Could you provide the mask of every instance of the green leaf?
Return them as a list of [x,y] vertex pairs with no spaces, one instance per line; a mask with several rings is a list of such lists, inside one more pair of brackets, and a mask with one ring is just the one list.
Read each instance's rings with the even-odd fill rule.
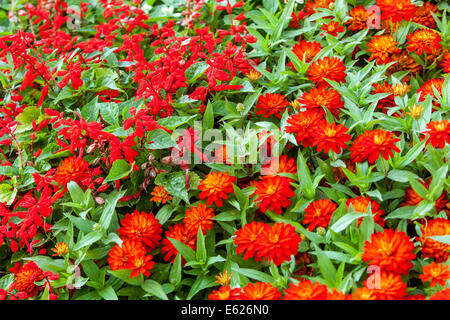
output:
[[318,260],[319,267],[320,271],[323,276],[329,283],[335,287],[336,279],[336,270],[334,266],[331,262],[327,255],[315,244],[313,244]]
[[241,268],[237,267],[232,269],[233,272],[236,272],[243,275],[247,277],[258,281],[263,282],[273,283],[274,280],[273,277],[263,272],[248,268]]
[[450,245],[450,235],[441,235],[439,236],[431,236],[427,237],[430,238],[436,241],[447,244],[448,245]]
[[281,36],[283,31],[289,22],[292,11],[293,11],[294,5],[296,1],[294,0],[289,0],[288,4],[285,6],[283,11],[279,19],[275,29],[271,37],[271,43],[275,42],[280,39]]
[[172,243],[177,250],[183,257],[186,261],[195,261],[196,259],[196,255],[195,251],[184,243],[178,240],[170,238],[168,238]]
[[337,233],[342,231],[348,227],[351,223],[357,219],[368,215],[366,213],[352,212],[354,213],[349,213],[345,215],[342,217],[332,225],[330,229]]
[[83,203],[84,197],[84,192],[75,181],[70,181],[67,185],[67,187],[73,201],[74,202],[79,204]]
[[45,271],[59,272],[67,270],[66,269],[64,259],[53,259],[47,256],[43,256],[39,255],[33,257],[23,258],[23,260],[31,261],[35,262],[38,266],[40,268]]
[[103,235],[101,233],[97,232],[91,232],[86,235],[80,240],[79,240],[73,248],[73,251],[77,251],[87,246],[89,246],[102,238]]
[[170,283],[174,285],[176,287],[180,284],[182,277],[182,267],[181,260],[182,257],[180,253],[178,253],[171,268],[169,278]]
[[130,278],[131,270],[127,270],[123,269],[124,270],[108,270],[107,272],[117,278],[131,285],[140,286],[143,282],[143,278],[142,276]]
[[185,74],[186,78],[188,81],[188,83],[191,83],[198,79],[201,75],[202,76],[205,71],[209,68],[209,64],[208,63],[201,61],[203,62],[198,62],[193,64],[188,68],[186,69]]
[[154,296],[155,296],[163,300],[168,300],[168,298],[161,285],[157,282],[153,280],[149,279],[144,282],[142,286],[142,289]]
[[197,233],[197,245],[196,256],[196,260],[200,262],[206,262],[207,258],[207,254],[205,244],[205,239],[200,226]]
[[134,166],[130,166],[126,160],[122,159],[119,159],[115,161],[114,162],[107,176],[104,181],[104,183],[121,179],[122,178],[129,175],[132,171]]
[[100,226],[102,231],[105,232],[107,231],[110,225],[113,216],[115,212],[115,208],[117,203],[119,199],[123,197],[125,193],[125,191],[118,191],[114,190],[114,191],[110,193],[106,198],[105,196],[105,202],[103,211],[99,221]]
[[118,104],[114,103],[101,103],[100,105],[99,103],[99,108],[101,116],[108,124],[113,125],[119,126],[119,108]]
[[202,290],[216,285],[215,282],[215,278],[211,277],[209,277],[199,276],[192,286],[186,299],[189,300],[194,296],[200,291]]
[[6,202],[6,203],[9,207],[13,203],[17,193],[17,189],[12,187],[10,184],[0,184],[0,202]]
[[175,197],[179,197],[185,201],[185,202],[189,203],[189,197],[186,188],[186,176],[184,172],[174,172],[169,174],[165,173],[159,173],[155,180],[155,184],[164,186],[165,190],[167,190],[171,195]]
[[103,299],[108,300],[118,300],[118,298],[114,290],[111,285],[109,285],[104,288],[100,290],[97,290],[97,292]]
[[177,146],[176,142],[172,139],[172,137],[169,133],[162,129],[156,129],[152,131],[151,131],[148,136],[149,145],[148,147],[153,150],[164,149],[175,147]]
[[214,113],[213,104],[208,102],[203,117],[203,129],[210,129],[214,127]]

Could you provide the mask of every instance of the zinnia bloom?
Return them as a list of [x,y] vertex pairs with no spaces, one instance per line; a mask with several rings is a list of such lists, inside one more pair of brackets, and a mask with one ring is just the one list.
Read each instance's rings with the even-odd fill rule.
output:
[[436,218],[428,221],[421,229],[422,237],[419,239],[422,244],[422,248],[421,252],[423,258],[430,257],[434,258],[438,262],[442,262],[446,261],[450,253],[450,245],[442,242],[437,241],[428,237],[433,236],[441,236],[450,234],[450,220],[442,218]]
[[233,184],[236,180],[234,176],[229,176],[228,172],[222,173],[224,172],[212,172],[207,175],[205,179],[201,181],[200,186],[199,184],[198,189],[202,191],[199,195],[199,198],[203,200],[205,197],[207,201],[207,205],[212,205],[214,202],[220,208],[223,204],[222,199],[228,199],[228,195],[234,193]]
[[[322,47],[320,43],[314,41],[310,42],[303,40],[301,40],[301,41],[293,46],[293,53],[301,60],[307,63],[311,62],[314,58],[322,49]],[[295,68],[294,67],[291,61],[287,65],[293,68]]]
[[290,186],[290,179],[283,177],[278,176],[263,176],[261,180],[256,185],[256,189],[253,195],[257,195],[257,199],[254,201],[257,203],[257,207],[263,212],[266,212],[268,210],[273,211],[277,214],[282,214],[282,208],[285,208],[292,204],[290,199],[295,195],[293,190]]
[[425,101],[426,98],[429,94],[432,98],[436,98],[435,91],[436,90],[442,97],[442,89],[444,81],[444,79],[440,78],[436,79],[431,79],[427,81],[418,89],[418,93],[420,93],[420,96],[419,101]]
[[312,133],[313,142],[312,145],[317,147],[317,152],[323,151],[323,152],[327,153],[331,150],[337,154],[341,153],[341,151],[347,149],[347,142],[351,140],[351,135],[347,134],[348,128],[340,124],[330,123],[325,121],[320,124]]
[[152,251],[154,249],[159,245],[161,238],[162,231],[162,227],[158,220],[154,217],[153,213],[140,212],[136,210],[130,214],[126,214],[124,219],[121,220],[121,227],[117,231],[123,240],[128,239],[139,241],[143,243],[147,248],[148,251]]
[[255,113],[256,116],[262,114],[266,118],[273,115],[280,119],[282,114],[290,104],[285,98],[285,96],[277,93],[268,93],[260,96],[255,108],[258,109]]
[[192,232],[181,223],[179,223],[169,227],[169,230],[165,232],[166,239],[163,239],[161,243],[162,246],[161,251],[162,254],[165,254],[164,261],[169,261],[169,259],[173,263],[177,254],[178,254],[178,250],[174,247],[171,241],[166,238],[171,238],[182,242],[190,247],[195,250],[197,236],[197,232]]
[[394,144],[402,139],[394,137],[394,133],[381,129],[377,129],[375,130],[366,130],[363,134],[358,136],[349,149],[351,152],[351,159],[355,162],[363,162],[367,160],[372,165],[381,155],[386,160],[393,156],[393,151],[400,152],[400,149]]
[[426,266],[423,266],[422,270],[423,274],[422,274],[418,277],[424,282],[431,281],[430,285],[431,287],[435,287],[438,282],[441,286],[445,286],[446,282],[446,281],[450,279],[450,273],[449,269],[450,267],[441,263],[437,263],[433,262]]
[[394,41],[393,35],[375,35],[366,45],[370,48],[366,50],[372,53],[368,61],[375,59],[378,65],[388,63],[392,61],[391,56],[392,54],[401,52],[401,49],[397,48],[398,42]]
[[380,8],[382,12],[381,16],[382,20],[390,20],[393,22],[399,22],[403,20],[408,21],[414,17],[415,13],[415,5],[411,3],[411,0],[376,0],[376,5]]
[[266,261],[273,261],[275,265],[279,266],[282,263],[291,259],[291,255],[295,255],[297,253],[301,239],[299,235],[295,232],[295,228],[291,225],[282,223],[276,223],[272,226],[266,224],[262,233],[258,236],[256,245],[257,249],[256,254],[257,258],[262,258]]
[[59,185],[66,186],[68,182],[73,181],[77,182],[78,184],[82,183],[85,179],[91,178],[91,174],[88,169],[89,163],[80,158],[74,156],[72,157],[66,158],[62,161],[61,165],[56,168],[56,172],[54,176],[54,179]]
[[[405,195],[404,197],[405,201],[399,206],[418,206],[424,199],[418,194],[416,192],[412,187],[408,187],[405,191]],[[444,209],[445,209],[447,202],[447,193],[444,189],[440,196],[435,202],[435,207],[437,212],[439,212]],[[433,180],[429,179],[424,182],[420,181],[419,181],[428,191],[431,181]]]
[[249,258],[253,257],[257,258],[255,254],[257,249],[257,240],[259,236],[264,230],[264,223],[260,222],[252,221],[251,223],[247,223],[240,229],[236,231],[235,236],[234,244],[237,245],[236,254],[240,254],[244,253],[244,260],[247,260]]
[[305,91],[299,101],[299,102],[304,105],[306,109],[314,109],[321,113],[325,116],[325,110],[322,108],[324,107],[330,111],[335,117],[339,117],[340,109],[344,107],[344,103],[341,99],[340,95],[335,89],[330,89],[326,86],[322,85],[322,86],[312,88],[310,91]]
[[371,289],[375,296],[377,300],[399,300],[403,298],[406,294],[406,290],[407,286],[402,280],[401,276],[399,274],[382,271],[378,275],[374,274],[363,282],[363,284],[366,288]]
[[14,267],[9,270],[15,275],[15,288],[17,292],[22,292],[26,293],[27,297],[33,297],[37,295],[42,289],[43,291],[43,286],[36,285],[35,283],[44,279],[44,275],[43,270],[39,268],[35,262],[30,261],[22,265],[17,262]]
[[308,110],[294,114],[287,119],[287,123],[290,124],[285,127],[285,131],[288,133],[296,133],[296,140],[299,145],[301,144],[305,147],[310,146],[313,142],[312,133],[313,129],[318,128],[320,123],[324,121],[324,117],[322,113],[315,110]]
[[429,137],[428,138],[426,144],[430,143],[435,148],[440,148],[440,149],[444,148],[446,143],[450,144],[450,126],[449,121],[444,119],[440,121],[430,121],[427,125],[427,130],[421,133]]
[[430,300],[450,300],[450,288],[446,288],[433,294],[429,299]]
[[186,215],[183,221],[187,229],[196,235],[200,226],[203,234],[212,229],[213,223],[214,213],[212,208],[208,208],[206,204],[198,203],[197,207],[191,207],[186,210]]
[[308,224],[310,225],[306,228],[311,231],[318,227],[326,228],[331,220],[333,214],[337,207],[335,203],[328,199],[320,199],[310,203],[305,209],[305,213],[306,213],[304,217],[303,224]]
[[148,277],[150,274],[149,270],[153,267],[155,263],[151,261],[153,257],[150,255],[146,255],[147,251],[142,242],[134,240],[127,239],[123,241],[122,246],[120,246],[117,244],[109,251],[107,260],[110,266],[111,270],[120,270],[124,269],[131,270],[130,278],[137,277],[141,273]]
[[379,266],[381,270],[408,275],[409,270],[413,267],[412,261],[417,256],[413,253],[414,249],[414,242],[407,236],[405,232],[399,232],[398,230],[386,229],[384,231],[372,234],[370,240],[365,242],[364,248],[364,252],[362,256],[362,260],[367,262],[371,265]]
[[377,108],[383,110],[381,111],[385,112],[389,109],[396,106],[394,93],[393,88],[394,87],[386,82],[384,82],[381,84],[377,83],[373,85],[374,89],[371,92],[371,94],[385,93],[389,93],[392,94],[386,97],[379,100],[377,104]]
[[167,192],[163,186],[155,186],[151,194],[153,196],[150,200],[150,201],[159,202],[163,204],[164,204],[168,201],[172,200],[172,196]]
[[281,298],[281,294],[277,287],[273,287],[270,283],[260,282],[254,283],[256,284],[249,283],[244,287],[242,289],[241,300],[278,300]]
[[227,286],[222,286],[217,290],[213,290],[211,294],[207,297],[211,300],[240,300],[241,290],[242,289],[238,288],[231,289],[230,285],[225,285]]
[[396,63],[390,66],[386,72],[386,76],[389,76],[397,72],[404,71],[408,71],[411,72],[402,79],[405,81],[410,81],[411,75],[415,75],[422,70],[422,66],[417,63],[412,56],[409,55],[406,50],[401,51],[403,52],[393,54],[391,58],[394,61],[396,61]]
[[263,165],[261,170],[261,174],[266,175],[276,175],[279,173],[287,173],[296,174],[297,172],[296,160],[285,155],[281,155],[278,159],[278,157],[272,159],[268,165]]
[[55,247],[51,249],[54,253],[55,252],[52,256],[63,256],[67,253],[69,252],[68,243],[64,242],[59,242],[61,243],[56,243]]
[[441,65],[442,65],[443,68],[444,66],[444,72],[449,73],[450,73],[450,53],[446,53],[443,57]]
[[407,35],[407,49],[411,52],[415,52],[420,56],[424,51],[432,55],[434,49],[441,49],[442,47],[440,43],[441,39],[440,35],[436,32],[432,30],[423,28],[425,29],[416,30],[413,34]]
[[349,16],[351,16],[351,19],[346,22],[345,23],[345,24],[349,24],[348,29],[349,30],[354,31],[363,30],[367,28],[367,20],[371,17],[371,13],[367,11],[366,10],[363,5],[352,8],[349,12]]
[[422,6],[416,7],[416,11],[415,15],[413,19],[413,22],[424,25],[425,26],[431,29],[435,29],[437,27],[436,22],[433,17],[431,13],[437,14],[437,6],[433,4],[430,2],[424,2]]
[[337,36],[337,34],[345,31],[345,29],[342,25],[341,27],[338,22],[334,21],[331,21],[327,24],[323,24],[323,26],[319,29],[326,31],[326,33],[327,33],[335,37]]
[[289,288],[284,290],[285,296],[284,294],[283,300],[326,300],[328,291],[326,286],[317,282],[312,283],[311,280],[304,280],[295,285],[291,282]]
[[358,287],[352,295],[352,300],[377,300],[377,297],[374,291],[365,287],[360,287],[359,289]]
[[[355,212],[366,213],[368,209],[369,204],[370,204],[374,222],[378,224],[382,227],[384,227],[385,221],[382,217],[385,213],[385,210],[380,209],[380,205],[369,197],[358,196],[358,197],[352,199],[348,199],[346,205],[348,211],[351,204]],[[362,222],[363,218],[358,218],[358,227]]]
[[317,84],[323,84],[328,86],[328,83],[324,80],[326,79],[334,81],[341,83],[345,82],[346,74],[345,72],[346,68],[344,65],[342,60],[336,57],[331,58],[329,57],[325,57],[318,60],[311,64],[307,72],[308,78],[312,81]]
[[327,296],[326,300],[352,300],[352,296],[339,291],[336,289],[334,288],[327,292]]

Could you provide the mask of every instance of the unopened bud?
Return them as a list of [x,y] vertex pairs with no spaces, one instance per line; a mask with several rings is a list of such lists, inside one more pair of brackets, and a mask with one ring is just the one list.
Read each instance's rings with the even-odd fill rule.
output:
[[148,162],[152,163],[155,159],[155,157],[151,152],[148,157]]
[[162,158],[161,163],[164,165],[169,165],[167,164],[171,163],[171,157],[169,156],[165,156],[167,157]]
[[93,225],[93,231],[99,231],[101,227],[100,224],[96,223]]
[[97,196],[94,198],[96,203],[100,205],[104,204],[105,200],[101,197]]
[[141,170],[145,170],[147,168],[148,164],[149,163],[144,163],[140,166]]
[[242,103],[238,103],[236,106],[236,110],[240,112],[244,110],[244,105]]
[[326,234],[326,229],[322,227],[318,227],[316,232],[317,232],[318,235],[323,236]]

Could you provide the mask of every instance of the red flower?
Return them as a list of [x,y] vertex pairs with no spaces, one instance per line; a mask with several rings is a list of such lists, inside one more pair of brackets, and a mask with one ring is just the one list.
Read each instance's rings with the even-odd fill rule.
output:
[[421,252],[423,258],[430,257],[434,258],[438,262],[443,262],[447,260],[450,254],[450,245],[445,243],[434,240],[429,236],[442,236],[450,234],[450,221],[446,219],[442,218],[436,218],[428,221],[421,229],[422,237],[418,239],[422,244],[422,248]]
[[399,300],[403,298],[406,294],[406,290],[407,286],[402,280],[401,276],[398,274],[385,272],[383,271],[378,274],[376,273],[364,281],[363,284],[366,288],[371,289],[377,300]]
[[311,64],[307,72],[308,78],[312,81],[318,84],[323,84],[329,86],[325,79],[332,80],[340,83],[345,82],[346,74],[345,72],[346,68],[343,63],[343,61],[336,57],[331,58],[325,57]]
[[263,232],[258,236],[256,246],[257,246],[256,257],[258,258],[262,258],[266,261],[273,261],[277,266],[286,261],[290,260],[292,255],[297,253],[301,239],[299,235],[295,232],[295,228],[291,225],[282,223],[276,223],[272,226],[266,224]]
[[351,152],[351,159],[355,162],[363,162],[367,160],[370,164],[374,163],[378,159],[381,154],[386,161],[393,156],[393,151],[400,152],[400,149],[394,144],[402,139],[394,137],[394,133],[381,129],[377,129],[375,130],[369,130],[358,136],[349,149]]
[[283,300],[327,300],[327,287],[324,285],[317,282],[312,283],[311,280],[304,280],[295,285],[290,282],[289,288],[284,290],[285,296],[284,294]]
[[280,119],[282,114],[286,109],[289,105],[289,101],[285,100],[285,96],[275,93],[267,93],[264,95],[260,96],[255,108],[258,109],[255,113],[255,115],[263,114],[265,119],[271,115],[275,115],[276,117]]
[[56,168],[56,172],[54,176],[54,180],[59,184],[63,186],[66,186],[68,182],[73,181],[83,185],[83,181],[92,177],[91,173],[88,169],[90,164],[81,158],[73,157],[66,158],[62,161],[61,165]]
[[444,119],[440,121],[430,121],[427,125],[427,130],[421,133],[429,137],[428,138],[426,144],[430,143],[435,148],[440,148],[440,149],[444,148],[446,143],[450,144],[450,126],[449,121]]
[[165,255],[164,257],[164,261],[169,261],[169,259],[173,263],[177,254],[178,254],[178,250],[174,247],[171,241],[166,238],[171,238],[182,242],[187,245],[193,249],[195,249],[196,244],[197,232],[192,232],[181,223],[179,223],[169,227],[169,230],[165,232],[166,239],[163,239],[161,243],[162,247],[160,252]]
[[147,246],[147,250],[151,251],[157,247],[161,239],[162,230],[162,226],[152,213],[140,212],[136,210],[130,214],[126,214],[125,218],[121,220],[121,226],[116,232],[121,236],[122,240],[130,239],[133,240],[140,241]]
[[290,173],[295,175],[297,172],[296,160],[285,155],[282,155],[278,158],[273,158],[270,162],[269,164],[265,165],[262,166],[261,173],[263,175],[276,175],[279,173]]
[[212,229],[213,223],[214,213],[212,208],[208,208],[205,204],[198,203],[197,207],[191,207],[186,210],[186,215],[183,221],[185,225],[187,230],[196,235],[198,230],[200,226],[204,235],[207,231]]
[[450,275],[449,266],[444,264],[440,263],[431,262],[429,265],[425,266],[424,265],[422,269],[423,273],[418,277],[424,282],[431,281],[430,286],[433,287],[438,283],[442,286],[445,286],[446,282],[446,281],[450,279]]
[[256,258],[257,244],[257,240],[259,236],[264,230],[264,223],[260,222],[252,221],[251,223],[247,223],[240,229],[236,231],[235,236],[234,244],[237,245],[236,254],[240,254],[244,253],[244,261],[252,257]]
[[207,297],[211,300],[240,300],[241,293],[241,289],[237,288],[231,289],[230,285],[225,285],[227,286],[222,286],[217,290],[213,290],[213,292]]
[[328,225],[332,217],[332,215],[337,208],[337,205],[328,199],[320,199],[310,203],[305,209],[305,213],[306,213],[304,217],[303,224],[309,224],[307,229],[311,231],[318,227],[326,228]]
[[327,24],[323,24],[323,26],[319,29],[326,31],[326,32],[334,37],[337,37],[337,34],[345,31],[345,29],[342,25],[341,27],[338,22],[334,21],[331,21]]
[[401,49],[397,48],[398,42],[394,41],[393,35],[387,34],[389,35],[375,35],[366,45],[370,48],[366,50],[372,53],[368,61],[375,59],[378,65],[388,63],[392,61],[391,56],[396,53],[400,53]]
[[325,121],[322,113],[315,110],[308,110],[294,114],[287,119],[287,123],[290,124],[285,127],[285,131],[288,133],[296,133],[296,140],[298,144],[302,144],[305,148],[309,146],[313,143],[312,131],[317,128],[318,128],[321,123]]
[[340,109],[344,107],[344,103],[341,99],[340,95],[335,89],[330,89],[326,86],[322,85],[322,86],[315,87],[308,91],[304,92],[302,96],[299,100],[300,103],[304,105],[306,109],[314,109],[320,112],[325,116],[325,112],[324,108],[328,109],[335,117],[339,116]]
[[37,295],[41,291],[44,289],[42,285],[36,285],[35,282],[38,282],[44,279],[44,275],[43,270],[39,268],[35,262],[30,261],[22,265],[17,262],[14,268],[11,268],[10,271],[14,273],[15,277],[15,288],[17,292],[25,292],[27,297],[33,297]]
[[347,141],[351,140],[351,135],[347,134],[348,128],[340,124],[325,122],[320,123],[315,129],[312,133],[313,142],[311,146],[317,146],[317,152],[323,151],[323,152],[327,153],[331,150],[337,154],[341,153],[341,151],[347,149]]
[[[314,41],[310,42],[303,40],[302,40],[293,46],[293,52],[298,58],[306,63],[310,63],[314,58],[322,49],[322,47],[320,43]],[[287,65],[293,68],[294,67],[291,61]]]
[[281,294],[277,288],[272,286],[270,283],[258,282],[254,284],[249,283],[244,287],[242,289],[241,300],[278,300],[281,298]]
[[[366,213],[368,209],[369,204],[370,204],[374,222],[378,224],[382,227],[384,227],[385,221],[382,217],[385,213],[385,211],[380,209],[380,205],[369,197],[358,196],[358,197],[352,199],[348,199],[346,205],[348,211],[351,204],[355,212]],[[358,227],[362,222],[363,218],[358,218]]]
[[440,35],[436,32],[432,30],[424,28],[417,30],[412,34],[407,35],[408,42],[407,43],[407,50],[411,52],[415,52],[420,56],[424,51],[432,55],[434,49],[441,49],[442,47],[440,43],[441,39]]
[[364,252],[362,256],[362,261],[368,261],[370,266],[371,265],[379,266],[381,270],[390,272],[399,273],[407,275],[409,271],[413,266],[411,260],[415,260],[414,248],[414,244],[405,233],[390,229],[385,229],[384,231],[372,234],[370,240],[365,242],[364,248]]
[[450,300],[450,288],[446,288],[433,294],[429,299],[430,300]]
[[257,203],[257,207],[263,212],[266,212],[268,210],[273,211],[277,214],[281,214],[283,208],[285,208],[292,204],[290,198],[295,196],[294,192],[290,186],[290,181],[287,177],[273,176],[264,176],[261,180],[257,182],[255,191],[253,195],[257,195],[257,199],[254,201]]
[[236,180],[234,176],[229,176],[228,172],[212,172],[207,175],[205,179],[201,181],[200,186],[199,184],[198,189],[202,191],[199,195],[200,200],[207,199],[207,205],[212,205],[214,202],[220,208],[223,204],[222,199],[228,199],[228,195],[234,193],[233,184]]
[[389,0],[376,0],[376,5],[380,8],[382,12],[382,17],[381,15],[382,20],[392,20],[392,22],[399,22],[403,20],[408,21],[414,17],[415,13],[415,5],[411,3],[411,0],[395,0],[397,1]]

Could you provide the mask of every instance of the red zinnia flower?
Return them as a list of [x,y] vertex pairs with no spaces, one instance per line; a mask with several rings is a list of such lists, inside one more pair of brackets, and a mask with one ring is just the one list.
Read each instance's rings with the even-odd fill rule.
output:
[[422,271],[424,272],[418,277],[424,282],[431,281],[430,286],[433,287],[438,283],[442,286],[445,286],[446,281],[450,279],[450,273],[449,269],[450,267],[441,263],[437,263],[433,262],[426,266],[423,266]]
[[385,112],[391,108],[396,106],[395,99],[394,91],[393,90],[393,86],[388,84],[387,82],[383,82],[381,85],[377,83],[373,85],[374,89],[371,92],[371,94],[386,93],[391,93],[387,97],[380,99],[377,104],[377,108],[383,110],[381,111]]
[[304,280],[295,285],[291,282],[289,288],[284,290],[285,296],[284,294],[283,300],[326,300],[328,291],[326,286],[318,282],[312,283],[311,280]]
[[444,72],[449,73],[450,73],[450,53],[446,53],[443,57],[441,65],[442,65],[443,68],[444,66]]
[[414,17],[415,13],[415,5],[411,3],[411,0],[376,0],[376,5],[379,6],[382,12],[382,17],[381,15],[382,20],[392,20],[392,22],[399,22],[403,20],[408,21]]
[[444,79],[440,78],[436,79],[431,79],[427,81],[421,86],[420,87],[417,92],[421,94],[420,95],[419,101],[425,101],[427,95],[429,95],[433,98],[436,98],[435,91],[436,90],[442,97],[442,89],[444,81]]
[[450,245],[445,243],[434,240],[429,236],[441,236],[450,234],[450,220],[442,218],[435,218],[435,219],[427,221],[426,225],[421,228],[422,237],[419,239],[422,244],[422,248],[421,252],[423,258],[430,257],[434,258],[437,262],[441,262],[446,261],[450,253]]
[[391,57],[392,54],[401,52],[401,49],[394,47],[399,44],[394,39],[392,35],[378,35],[380,36],[375,35],[366,45],[370,48],[366,50],[372,53],[368,61],[375,59],[378,65],[388,63],[392,61]]
[[121,226],[116,232],[121,236],[122,240],[129,239],[140,241],[147,246],[148,251],[151,251],[158,246],[161,239],[162,227],[158,220],[154,217],[153,213],[140,212],[136,210],[130,214],[126,214],[125,218],[121,220]]
[[345,82],[346,74],[345,72],[346,68],[343,63],[343,61],[336,57],[331,58],[325,57],[311,64],[307,72],[308,78],[312,81],[318,84],[323,84],[329,86],[325,79],[332,80],[340,83]]
[[266,176],[262,177],[261,181],[258,181],[256,185],[256,189],[253,195],[257,195],[257,199],[254,201],[257,203],[257,207],[263,212],[266,212],[268,210],[273,211],[277,214],[282,214],[282,208],[285,208],[292,204],[290,198],[295,196],[294,192],[290,186],[290,178],[282,177],[278,176]]
[[279,173],[287,173],[296,174],[297,172],[296,160],[285,155],[282,155],[278,158],[276,158],[272,159],[270,163],[266,165],[263,165],[261,170],[261,174],[266,175],[276,175]]
[[164,261],[169,261],[169,259],[173,263],[177,254],[178,254],[178,250],[174,247],[171,241],[166,238],[171,238],[182,242],[190,247],[195,250],[196,244],[197,232],[192,232],[181,223],[179,223],[169,227],[169,230],[165,232],[166,239],[163,239],[161,243],[162,246],[161,251],[162,254],[165,254]]
[[327,296],[326,300],[352,300],[352,296],[339,291],[336,289],[334,288],[327,292]]
[[400,149],[394,144],[402,139],[394,137],[394,133],[381,129],[377,129],[375,130],[369,130],[358,136],[349,149],[351,152],[351,159],[355,162],[363,162],[367,160],[370,164],[374,163],[378,159],[381,154],[386,161],[393,156],[393,151],[400,152]]
[[371,289],[377,300],[399,300],[403,298],[406,294],[406,290],[407,286],[402,280],[401,276],[398,274],[382,271],[381,273],[373,275],[364,281],[363,284],[366,288]]
[[241,288],[237,288],[231,289],[230,285],[225,285],[227,286],[222,286],[217,290],[213,290],[211,294],[207,297],[211,300],[240,300],[241,292]]
[[277,287],[273,287],[270,283],[258,282],[254,284],[249,283],[244,287],[242,289],[241,300],[278,300],[281,298],[281,294]]
[[201,181],[200,186],[199,184],[198,189],[202,191],[199,195],[200,200],[207,199],[207,205],[212,205],[214,202],[220,208],[223,204],[222,199],[228,199],[228,194],[234,193],[233,184],[236,180],[234,176],[229,176],[228,172],[212,172],[207,175],[205,179]]
[[317,152],[323,151],[323,152],[327,153],[331,150],[337,154],[341,153],[341,151],[347,149],[347,141],[351,140],[351,135],[347,134],[348,128],[340,124],[330,123],[325,121],[318,125],[312,133],[313,142],[311,146],[317,146]]
[[324,115],[325,115],[324,107],[330,111],[335,117],[339,117],[339,109],[344,108],[344,103],[341,99],[340,94],[336,90],[327,88],[327,86],[321,86],[312,88],[310,91],[304,92],[302,96],[299,100],[300,103],[304,105],[306,109],[315,109]]
[[377,300],[377,297],[374,291],[365,287],[360,287],[362,288],[357,288],[355,291],[352,295],[352,300]]
[[326,31],[326,33],[327,33],[335,37],[336,37],[338,33],[346,31],[344,27],[339,25],[339,23],[335,21],[331,21],[327,24],[323,24],[323,26],[319,29]]
[[22,265],[17,262],[14,268],[11,268],[10,271],[14,273],[15,277],[15,288],[17,292],[25,292],[28,297],[33,297],[38,295],[39,291],[43,290],[43,286],[39,286],[34,283],[44,279],[44,275],[43,270],[39,268],[35,262],[30,261]]
[[430,143],[435,148],[440,148],[440,149],[444,148],[445,144],[448,143],[450,144],[450,126],[449,121],[444,119],[440,121],[430,121],[426,126],[428,130],[421,133],[428,136],[426,144]]
[[434,49],[441,49],[442,47],[440,43],[441,39],[440,35],[436,32],[432,30],[424,28],[424,29],[417,30],[412,34],[407,35],[408,42],[407,43],[407,50],[411,52],[415,52],[420,56],[424,51],[432,55]]
[[187,229],[194,234],[198,234],[197,233],[200,226],[202,231],[205,234],[208,230],[212,229],[213,223],[214,213],[212,208],[208,208],[206,204],[198,203],[197,207],[191,207],[186,210],[186,215],[183,221]]
[[141,273],[148,277],[150,274],[149,270],[153,267],[155,263],[150,259],[154,258],[150,255],[146,255],[147,251],[142,242],[134,240],[127,239],[123,241],[122,246],[120,246],[117,244],[109,251],[107,260],[110,266],[111,270],[120,270],[124,269],[131,270],[130,278],[137,277]]
[[[314,58],[322,49],[322,47],[320,43],[314,41],[310,42],[303,40],[301,40],[301,41],[293,46],[293,52],[298,58],[306,63],[312,62],[310,61],[314,59]],[[293,67],[293,66],[292,62],[290,62],[286,65]]]
[[251,223],[247,223],[240,229],[236,231],[235,236],[234,244],[237,245],[236,254],[240,254],[244,253],[244,260],[253,257],[257,258],[255,254],[257,249],[256,243],[257,245],[257,240],[259,236],[264,230],[264,223],[260,222],[252,221]]
[[306,228],[311,231],[318,227],[326,228],[331,220],[333,214],[337,207],[337,205],[328,199],[320,199],[310,203],[305,209],[305,213],[306,213],[304,217],[303,224],[308,224],[310,225]]
[[414,249],[414,242],[407,236],[405,232],[400,232],[396,230],[388,229],[383,230],[385,231],[372,234],[370,240],[365,242],[364,248],[364,252],[362,256],[362,261],[368,261],[370,265],[374,265],[379,266],[381,270],[404,274],[406,275],[413,266],[412,260],[417,256],[413,253]]
[[266,261],[273,261],[276,266],[281,265],[283,262],[291,259],[291,255],[295,255],[298,250],[299,244],[301,240],[300,236],[295,232],[295,228],[291,225],[282,223],[276,223],[272,226],[266,224],[264,230],[257,239],[257,249],[256,254],[257,258],[262,258]]
[[294,114],[287,119],[288,126],[285,127],[285,131],[288,133],[296,133],[296,140],[298,144],[302,143],[303,146],[306,147],[310,146],[313,142],[312,133],[313,129],[317,128],[321,122],[325,121],[323,114],[315,110],[308,110]]
[[255,108],[260,110],[255,111],[255,115],[259,115],[261,114],[266,118],[273,114],[280,119],[282,114],[290,104],[286,99],[285,101],[285,96],[277,93],[268,93],[260,96]]
[[62,161],[61,165],[56,168],[56,172],[54,176],[54,180],[59,184],[63,186],[66,186],[68,182],[73,181],[77,182],[79,185],[82,181],[86,179],[91,178],[91,174],[88,169],[89,163],[80,158],[74,156],[72,157],[66,158]]
[[450,288],[446,288],[446,289],[439,291],[433,294],[429,299],[430,300],[450,300]]
[[[380,209],[380,205],[369,197],[358,196],[358,197],[352,199],[348,199],[346,205],[348,211],[351,204],[355,212],[366,213],[368,209],[369,204],[370,204],[374,222],[378,224],[382,227],[384,227],[385,221],[382,217],[385,213],[385,210]],[[362,222],[363,218],[358,218],[358,227]]]

